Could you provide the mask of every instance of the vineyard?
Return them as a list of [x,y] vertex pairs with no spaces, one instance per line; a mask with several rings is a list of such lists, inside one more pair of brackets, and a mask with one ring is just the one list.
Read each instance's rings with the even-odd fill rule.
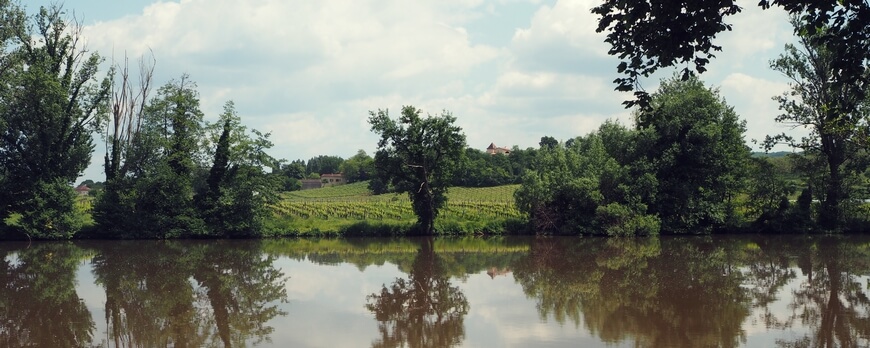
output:
[[[277,216],[306,219],[372,221],[390,220],[399,221],[412,221],[416,219],[407,195],[397,194],[371,195],[364,182],[353,184],[317,189],[285,193],[282,201],[272,207]],[[510,185],[488,188],[451,188],[448,193],[448,203],[439,213],[440,218],[455,220],[488,220],[514,218],[521,218],[522,214],[514,206],[513,194],[519,185]]]

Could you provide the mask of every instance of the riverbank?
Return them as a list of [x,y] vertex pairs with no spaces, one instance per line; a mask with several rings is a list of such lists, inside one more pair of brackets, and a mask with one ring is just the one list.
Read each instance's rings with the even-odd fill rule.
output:
[[[268,238],[289,237],[364,236],[397,236],[414,234],[416,218],[407,195],[394,193],[374,195],[368,190],[367,182],[300,191],[283,192],[279,202],[268,207],[272,212],[271,217],[264,222],[262,237]],[[519,185],[508,185],[499,187],[476,188],[453,187],[449,190],[447,205],[440,210],[436,225],[438,235],[477,235],[534,234],[528,229],[527,218],[515,208],[513,195]],[[94,197],[78,197],[75,205],[78,218],[84,227],[73,239],[108,238],[99,231],[90,213]],[[6,229],[0,231],[0,240],[25,240],[31,238],[15,228],[18,217],[13,216],[5,221]]]
[[[415,235],[416,216],[406,195],[394,193],[390,194],[374,195],[368,190],[367,183],[359,183],[301,191],[283,192],[278,203],[268,206],[271,212],[270,217],[264,221],[260,236],[264,238],[303,237],[386,237]],[[514,193],[520,185],[506,185],[497,187],[477,188],[454,187],[449,190],[447,205],[440,210],[435,226],[437,235],[448,236],[492,235],[532,235],[536,233],[525,215],[517,210],[514,201]],[[786,220],[745,223],[712,233],[742,234],[747,233],[780,234],[833,233],[819,230],[809,223],[801,224]],[[75,204],[76,216],[84,227],[73,239],[115,239],[106,235],[96,226],[90,213],[95,197],[78,197]],[[0,240],[27,240],[32,238],[16,228],[17,216],[12,216],[0,225]],[[862,233],[870,231],[870,226],[862,220],[849,223],[840,233]]]

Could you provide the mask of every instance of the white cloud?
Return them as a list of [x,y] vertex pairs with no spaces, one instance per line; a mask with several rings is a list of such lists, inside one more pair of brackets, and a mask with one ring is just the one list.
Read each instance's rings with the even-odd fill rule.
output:
[[[358,149],[373,150],[376,141],[367,124],[368,111],[387,107],[396,114],[402,105],[414,105],[433,115],[447,108],[467,134],[469,146],[482,148],[494,141],[501,145],[536,146],[541,136],[550,135],[562,140],[590,132],[607,119],[619,119],[628,125],[629,113],[620,103],[632,95],[613,91],[618,60],[608,55],[603,33],[595,33],[597,18],[589,10],[599,2],[592,0],[491,0],[411,1],[339,0],[324,2],[269,0],[182,0],[154,2],[133,15],[94,23],[85,29],[89,48],[117,58],[125,52],[133,58],[152,49],[157,60],[156,81],[162,83],[185,72],[198,82],[202,107],[208,117],[217,117],[225,100],[234,99],[237,110],[249,127],[273,133],[276,158],[305,159],[322,154],[350,156]],[[744,13],[734,17],[736,30],[719,38],[725,50],[702,77],[711,84],[722,86],[722,93],[744,117],[766,118],[770,94],[753,84],[760,81],[776,82],[777,75],[767,71],[767,55],[775,55],[790,30],[776,10],[761,12],[748,5]],[[770,122],[749,120],[751,139],[771,126]],[[761,80],[740,82],[743,75]],[[656,80],[644,83],[651,92]]]
[[[775,117],[781,113],[776,102],[771,98],[783,93],[789,89],[788,84],[781,81],[764,79],[747,75],[743,73],[734,73],[729,75],[722,81],[721,92],[726,98],[727,103],[733,106],[738,115],[747,122],[747,128],[746,141],[754,140],[761,141],[768,135],[775,135],[783,132],[798,136],[806,134],[803,129],[793,129],[789,126],[775,122]],[[753,144],[748,144],[756,150],[761,150],[760,146]],[[780,147],[775,150],[787,150],[785,147]]]

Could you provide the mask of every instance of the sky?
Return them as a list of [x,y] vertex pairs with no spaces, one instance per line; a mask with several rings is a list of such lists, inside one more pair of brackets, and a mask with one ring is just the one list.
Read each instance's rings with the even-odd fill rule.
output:
[[[361,149],[372,155],[378,139],[367,123],[369,112],[387,108],[396,117],[404,105],[412,105],[434,115],[450,111],[467,137],[468,146],[484,150],[491,142],[499,146],[537,147],[541,136],[551,136],[562,141],[592,132],[608,118],[631,126],[631,112],[620,104],[632,95],[613,91],[618,60],[608,54],[603,34],[596,33],[597,19],[589,10],[601,0],[330,0],[324,1],[238,0],[67,0],[63,7],[83,24],[87,48],[106,57],[106,65],[152,53],[156,62],[154,81],[160,86],[186,73],[197,83],[201,105],[207,120],[216,120],[226,102],[232,100],[245,126],[271,133],[273,158],[306,160],[317,155],[334,155],[348,158]],[[795,41],[784,10],[776,8],[764,11],[748,0],[743,12],[729,19],[735,30],[720,35],[716,42],[724,47],[700,78],[719,92],[747,124],[746,142],[755,149],[752,139],[762,140],[765,135],[793,131],[773,121],[779,111],[772,97],[788,90],[787,80],[768,66],[783,50],[783,44]],[[83,178],[103,181],[101,165],[104,146],[98,138],[96,154]],[[654,91],[660,78],[671,76],[674,70],[667,70],[643,82],[646,91]],[[29,13],[55,0],[27,0]]]

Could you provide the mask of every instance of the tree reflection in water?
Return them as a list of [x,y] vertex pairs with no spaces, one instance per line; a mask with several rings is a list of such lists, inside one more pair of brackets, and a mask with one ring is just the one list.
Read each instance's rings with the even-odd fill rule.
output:
[[369,295],[366,308],[372,312],[379,323],[380,339],[373,343],[372,347],[448,347],[460,344],[464,337],[464,318],[469,309],[469,304],[465,296],[458,287],[452,286],[444,266],[444,262],[434,251],[434,239],[430,237],[422,240],[407,280],[399,278],[388,287],[384,286],[380,293]]
[[93,262],[96,279],[106,290],[106,318],[109,343],[116,347],[141,346],[164,346],[187,347],[214,346],[245,346],[247,342],[260,343],[268,340],[268,336],[274,329],[265,324],[272,318],[287,314],[278,309],[276,302],[287,302],[283,273],[272,266],[273,258],[264,256],[258,241],[209,241],[205,242],[160,242],[148,248],[141,248],[142,242],[131,243],[117,242],[101,249]]
[[87,254],[73,245],[64,243],[38,243],[17,251],[16,255],[17,261],[13,263],[4,257],[11,254],[9,250],[0,250],[0,255],[4,256],[0,266],[0,347],[77,347],[90,345],[95,325],[88,309],[75,290],[75,272],[82,260],[87,259]]
[[789,328],[798,323],[812,330],[806,335],[796,340],[778,340],[777,344],[782,347],[870,347],[870,302],[868,288],[870,284],[866,278],[870,273],[870,246],[866,243],[858,243],[841,237],[805,238],[802,243],[782,244],[770,248],[782,249],[787,247],[799,255],[797,262],[804,277],[798,288],[792,291],[789,308],[793,311],[784,318],[772,321],[776,328]]
[[656,238],[630,239],[562,239],[540,238],[534,242],[529,256],[515,266],[514,275],[528,296],[537,299],[537,306],[542,319],[553,318],[562,324],[568,320],[577,325],[582,325],[605,342],[616,343],[628,340],[641,347],[735,347],[740,345],[744,335],[740,327],[750,312],[750,303],[746,292],[741,286],[742,278],[737,266],[723,246],[716,245],[708,239],[694,239],[690,242],[665,243]]

